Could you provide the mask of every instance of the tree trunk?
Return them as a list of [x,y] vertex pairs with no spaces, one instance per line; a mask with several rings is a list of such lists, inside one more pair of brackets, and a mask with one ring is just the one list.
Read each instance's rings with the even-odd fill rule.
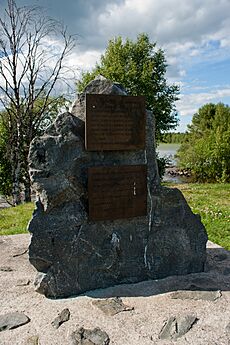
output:
[[25,197],[24,201],[27,202],[31,202],[31,186],[30,179],[28,171],[28,167],[27,167],[25,175],[24,186],[24,191]]
[[21,204],[22,200],[21,201],[20,188],[20,164],[18,161],[13,168],[12,174],[13,180],[12,191],[13,205],[15,206]]

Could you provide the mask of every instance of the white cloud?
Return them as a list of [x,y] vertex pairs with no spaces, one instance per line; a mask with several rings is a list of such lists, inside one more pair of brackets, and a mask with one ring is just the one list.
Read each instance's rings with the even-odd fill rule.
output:
[[69,64],[72,65],[77,65],[79,70],[88,70],[95,66],[95,63],[100,60],[101,52],[97,50],[88,50],[84,52],[80,51],[81,50],[76,49],[74,53],[72,55],[71,59],[69,60]]
[[[182,63],[200,55],[204,58],[203,52],[207,50],[209,42],[213,40],[217,40],[222,48],[226,48],[230,47],[230,0],[192,0],[188,2],[183,0],[171,1],[173,0],[127,0],[118,4],[110,4],[98,15],[97,20],[98,38],[100,42],[104,39],[106,45],[107,39],[118,35],[134,38],[141,32],[147,32],[152,40],[157,42],[159,46],[166,50],[168,63],[171,59],[173,65],[178,65],[173,70],[176,76],[181,77]],[[216,54],[214,50],[210,54]]]
[[230,98],[230,86],[226,86],[226,87],[222,89],[218,89],[207,92],[196,93],[186,94],[182,94],[179,101],[177,103],[177,109],[179,112],[181,116],[191,116],[195,114],[200,107],[207,103],[213,103],[224,102],[224,98]]
[[[214,62],[224,58],[229,60],[230,50],[230,0],[192,0],[188,1],[182,0],[99,0],[86,0],[82,1],[68,0],[64,3],[60,0],[38,0],[41,4],[48,7],[50,14],[55,16],[59,13],[60,17],[73,33],[78,33],[78,44],[76,48],[67,60],[67,66],[75,66],[77,77],[81,70],[90,70],[100,58],[100,55],[106,47],[108,40],[120,34],[123,38],[129,37],[135,39],[138,33],[146,32],[152,41],[157,42],[158,46],[165,50],[168,67],[168,76],[171,81],[179,83],[186,78],[189,68],[201,62],[210,61]],[[190,85],[183,85],[182,89],[193,94],[187,95],[181,95],[181,99],[178,103],[178,108],[182,115],[191,115],[203,104],[210,101],[220,101],[229,96],[229,88],[209,89],[202,89],[203,85],[200,80],[196,85],[198,90],[192,90]],[[28,0],[18,0],[21,4],[31,2]],[[194,88],[195,83],[191,83]]]

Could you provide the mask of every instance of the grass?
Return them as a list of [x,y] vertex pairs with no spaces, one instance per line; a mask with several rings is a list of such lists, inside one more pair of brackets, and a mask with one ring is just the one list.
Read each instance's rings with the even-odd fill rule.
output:
[[[199,213],[208,233],[209,239],[229,250],[230,250],[230,184],[200,184],[196,183],[182,184],[175,184],[167,183],[166,185],[170,187],[175,187],[181,190],[194,213]],[[17,234],[26,232],[27,225],[31,217],[34,207],[33,202],[19,206],[0,210],[0,235]]]
[[196,183],[180,184],[175,184],[167,183],[166,185],[169,187],[175,187],[181,190],[193,212],[201,215],[202,222],[205,226],[208,234],[209,240],[216,243],[220,245],[226,249],[230,250],[230,184],[200,184]]
[[32,213],[34,209],[34,204],[32,203],[26,203],[28,204],[23,204],[16,207],[12,207],[3,209],[0,210],[0,235],[6,235],[23,233],[27,232],[27,225],[30,219],[31,219]]

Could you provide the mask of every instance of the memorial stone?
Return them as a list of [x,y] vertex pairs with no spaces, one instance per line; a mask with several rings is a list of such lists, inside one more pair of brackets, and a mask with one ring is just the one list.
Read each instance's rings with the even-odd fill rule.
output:
[[[207,235],[198,215],[193,214],[180,191],[176,189],[166,188],[161,186],[157,168],[154,135],[154,115],[149,111],[143,112],[143,105],[134,113],[141,129],[144,122],[145,134],[142,129],[134,137],[139,139],[129,140],[137,123],[132,118],[131,112],[124,109],[125,97],[129,98],[123,87],[102,77],[98,77],[88,84],[83,94],[79,95],[70,112],[59,115],[55,121],[40,138],[35,138],[31,144],[29,158],[31,179],[37,195],[36,209],[28,227],[32,235],[29,251],[29,260],[39,273],[35,281],[36,291],[55,298],[79,294],[91,289],[102,288],[121,283],[132,283],[147,279],[157,279],[172,275],[180,275],[202,271],[205,263]],[[89,116],[95,116],[90,125],[86,120],[86,99],[94,100],[96,106],[103,103],[104,95],[110,95],[114,99],[116,111],[111,107],[109,114],[118,113],[128,117],[127,130],[118,131],[122,117],[117,121],[111,119],[111,132],[113,144],[119,142],[120,147],[95,147],[98,142],[108,145],[108,137],[97,136],[96,131],[103,132],[101,124],[97,122],[97,115],[101,116],[100,109]],[[118,134],[113,136],[113,127]],[[93,145],[90,136],[94,134]],[[105,122],[107,131],[109,122]],[[129,143],[125,149],[123,143]]]

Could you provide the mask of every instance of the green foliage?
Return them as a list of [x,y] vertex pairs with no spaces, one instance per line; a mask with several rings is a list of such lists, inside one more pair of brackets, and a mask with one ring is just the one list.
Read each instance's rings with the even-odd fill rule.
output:
[[190,184],[175,184],[177,185],[167,184],[171,187],[175,187],[181,190],[185,197],[193,212],[201,215],[201,219],[206,228],[208,234],[209,240],[222,246],[226,249],[230,251],[230,183],[216,184],[200,184],[196,183],[194,184],[188,183]]
[[207,104],[200,108],[197,113],[193,116],[192,123],[189,127],[189,132],[187,137],[181,146],[178,152],[179,164],[182,168],[190,169],[194,175],[195,178],[200,181],[207,181],[226,182],[230,181],[230,107],[219,102],[219,104]]
[[159,157],[158,152],[157,154],[157,163],[159,175],[161,180],[162,180],[165,173],[167,162],[168,164],[168,160],[167,157]]
[[[5,188],[9,180],[5,183],[5,178],[7,178],[6,170],[10,161],[10,172],[12,188],[11,196],[13,204],[17,205],[21,203],[21,192],[24,190],[25,200],[29,202],[31,192],[27,158],[28,156],[30,143],[43,127],[46,127],[51,117],[53,101],[50,102],[56,83],[62,81],[66,82],[69,77],[70,68],[66,67],[65,60],[75,45],[75,40],[73,36],[68,34],[66,28],[59,22],[45,15],[43,11],[37,6],[27,6],[19,7],[15,0],[8,0],[5,5],[0,14],[0,49],[1,55],[5,58],[0,59],[0,75],[4,83],[0,82],[0,103],[5,111],[0,113],[1,123],[7,136],[6,141],[3,137],[0,150],[3,154],[4,145],[6,145],[6,153],[3,158],[7,160],[1,167],[1,178],[4,178]],[[44,49],[44,40],[48,38],[58,43]]]
[[26,233],[27,231],[27,227],[28,223],[32,216],[32,213],[34,209],[34,204],[32,203],[27,203],[15,207],[11,207],[2,209],[0,209],[0,235],[6,235],[22,233]]
[[[24,174],[26,173],[27,165],[27,158],[30,142],[36,136],[41,135],[50,124],[54,121],[60,110],[68,107],[68,101],[63,96],[55,97],[49,97],[49,103],[41,116],[40,112],[44,105],[46,97],[45,92],[42,97],[38,98],[34,103],[33,114],[25,112],[23,127],[23,145],[21,145],[21,157],[23,161],[21,165],[20,178],[20,182],[23,183]],[[11,160],[12,152],[15,148],[11,144],[16,135],[17,127],[9,124],[14,122],[14,117],[15,115],[14,108],[11,104],[11,113],[4,111],[0,112],[0,194],[7,196],[10,196],[12,192],[12,169]],[[21,110],[24,112],[23,105]],[[10,115],[10,122],[9,120]]]
[[178,133],[171,132],[163,134],[162,138],[162,142],[164,143],[175,144],[173,143],[178,144],[179,144],[183,142],[186,138],[187,137],[187,133],[183,133],[177,132]]
[[175,102],[178,98],[179,88],[175,85],[168,85],[165,76],[167,66],[163,50],[156,48],[156,43],[151,43],[147,34],[139,34],[136,41],[128,39],[124,42],[120,36],[109,41],[106,51],[101,57],[100,61],[91,72],[82,73],[81,79],[77,83],[77,88],[78,92],[82,92],[87,84],[96,77],[95,76],[100,74],[113,81],[122,84],[131,95],[144,95],[146,98],[147,109],[152,110],[156,118],[156,136],[159,141],[162,133],[176,127],[178,122],[177,115],[175,111]]

